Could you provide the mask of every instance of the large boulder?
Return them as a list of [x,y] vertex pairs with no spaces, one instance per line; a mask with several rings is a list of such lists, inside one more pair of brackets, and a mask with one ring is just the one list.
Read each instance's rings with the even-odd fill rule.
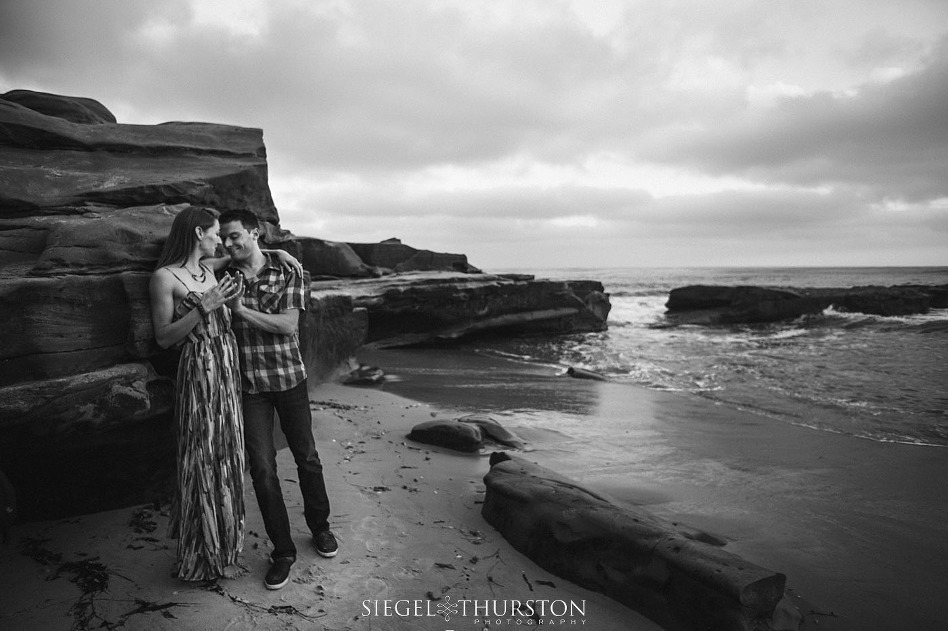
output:
[[525,446],[521,439],[490,416],[481,414],[465,415],[455,420],[446,420],[440,419],[423,422],[414,426],[407,437],[412,440],[463,452],[477,452],[486,447],[500,445],[520,449]]
[[708,286],[699,285],[672,289],[665,307],[677,320],[686,320],[690,323],[723,324],[746,323],[763,323],[794,319],[801,316],[819,313],[825,308],[821,301],[791,290],[751,286]]
[[407,436],[410,440],[463,452],[478,452],[482,446],[484,437],[481,428],[475,424],[464,423],[454,420],[432,420],[417,424],[411,430]]
[[888,287],[867,286],[841,290],[815,290],[811,292],[841,311],[859,313],[888,317],[927,313],[932,308],[939,304],[936,297],[944,294],[945,288],[896,286]]
[[786,577],[686,534],[677,527],[643,511],[624,508],[554,472],[507,453],[493,453],[490,460],[491,467],[484,479],[487,487],[481,515],[517,549],[546,570],[592,590],[599,591],[648,616],[667,629],[686,631],[725,630],[732,631],[768,631],[774,628],[773,615],[783,597]]

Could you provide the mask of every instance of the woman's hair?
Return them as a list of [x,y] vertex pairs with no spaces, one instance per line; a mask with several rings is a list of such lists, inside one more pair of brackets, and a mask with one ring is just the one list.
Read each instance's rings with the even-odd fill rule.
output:
[[179,212],[175,218],[155,269],[171,264],[184,262],[192,250],[196,237],[195,228],[200,227],[205,230],[211,228],[217,220],[218,216],[217,211],[208,208],[191,206]]

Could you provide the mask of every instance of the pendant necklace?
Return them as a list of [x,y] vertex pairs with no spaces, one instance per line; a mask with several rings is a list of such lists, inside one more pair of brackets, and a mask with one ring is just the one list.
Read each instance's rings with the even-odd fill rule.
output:
[[186,266],[186,264],[182,264],[182,266],[190,275],[194,281],[200,283],[204,283],[206,279],[207,268],[202,265],[200,265],[202,271],[201,274],[195,274],[190,271]]

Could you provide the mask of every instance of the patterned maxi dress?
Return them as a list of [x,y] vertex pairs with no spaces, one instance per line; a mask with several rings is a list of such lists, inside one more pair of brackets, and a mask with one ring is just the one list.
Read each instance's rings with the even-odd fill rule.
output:
[[[177,481],[169,528],[170,537],[178,539],[176,576],[187,581],[210,580],[223,576],[225,567],[235,563],[243,545],[245,509],[244,500],[244,439],[237,349],[228,309],[220,308],[213,311],[193,329],[182,343],[177,378],[175,414],[177,429]],[[175,308],[174,319],[178,319],[197,306],[201,295],[191,291]]]

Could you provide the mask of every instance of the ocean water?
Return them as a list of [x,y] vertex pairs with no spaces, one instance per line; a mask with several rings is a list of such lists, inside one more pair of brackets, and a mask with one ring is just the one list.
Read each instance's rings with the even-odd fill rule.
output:
[[572,365],[599,372],[611,381],[691,394],[765,415],[774,420],[867,439],[925,445],[948,446],[948,310],[934,310],[927,314],[904,317],[883,317],[839,312],[831,308],[820,315],[777,324],[720,326],[671,325],[663,315],[670,289],[694,284],[731,285],[743,284],[812,287],[948,283],[948,268],[664,268],[503,270],[534,274],[539,278],[600,280],[612,303],[608,331],[549,339],[476,341],[476,352],[563,370]]

